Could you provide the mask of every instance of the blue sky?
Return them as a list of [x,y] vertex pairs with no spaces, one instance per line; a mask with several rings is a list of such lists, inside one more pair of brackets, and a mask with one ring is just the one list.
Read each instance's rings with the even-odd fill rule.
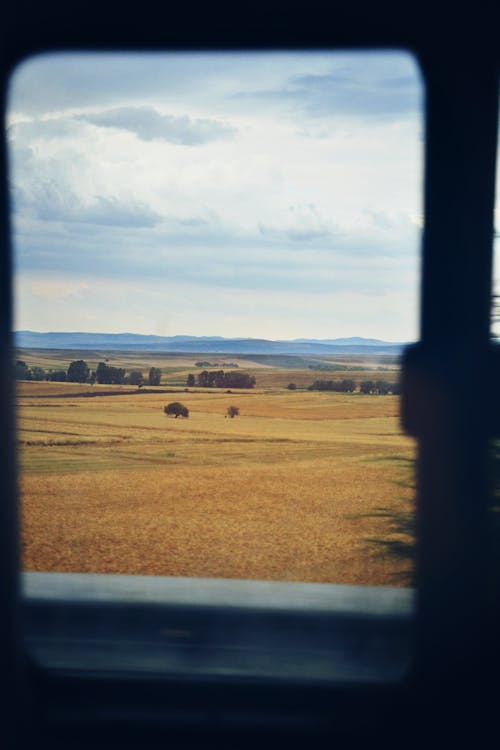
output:
[[419,247],[422,223],[422,88],[413,58],[403,53],[323,53],[303,53],[128,55],[80,54],[39,56],[24,63],[13,75],[9,96],[8,129],[16,272],[15,291],[16,329],[267,337],[277,339],[364,336],[396,341],[413,340],[418,334]]

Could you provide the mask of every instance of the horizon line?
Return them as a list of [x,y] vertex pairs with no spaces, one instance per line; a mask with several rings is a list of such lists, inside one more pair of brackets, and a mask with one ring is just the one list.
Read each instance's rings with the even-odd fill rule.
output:
[[15,329],[12,334],[59,335],[115,336],[134,336],[148,338],[172,339],[177,338],[200,339],[229,340],[227,341],[244,341],[248,340],[253,341],[268,341],[276,343],[288,343],[312,341],[318,342],[344,340],[375,341],[387,344],[405,344],[410,343],[414,340],[393,341],[372,336],[346,335],[327,337],[301,336],[294,338],[278,338],[274,339],[262,336],[222,336],[217,334],[205,335],[189,334],[185,333],[181,334],[172,334],[140,333],[128,331],[114,332],[82,331],[73,330],[69,331],[58,330],[44,331],[38,331],[30,329]]

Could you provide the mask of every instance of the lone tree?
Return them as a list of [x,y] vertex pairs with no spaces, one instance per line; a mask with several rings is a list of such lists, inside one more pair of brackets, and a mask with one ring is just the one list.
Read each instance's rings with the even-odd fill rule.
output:
[[289,383],[287,387],[290,390],[296,390],[297,388],[296,384],[292,382],[293,383]]
[[195,378],[194,374],[190,373],[187,377],[187,381],[186,385],[189,387],[194,387],[195,385]]
[[230,418],[234,418],[235,416],[239,415],[239,408],[235,406],[231,405],[232,406],[229,406],[227,410],[227,414]]
[[156,386],[160,385],[162,371],[159,368],[151,367],[149,373],[148,380],[149,386]]
[[81,383],[85,383],[88,377],[89,373],[89,368],[87,364],[84,360],[79,360],[71,362],[68,368],[67,373],[67,381]]
[[179,402],[172,402],[164,407],[164,413],[168,416],[174,416],[176,419],[179,415],[187,419],[189,416],[189,412],[188,408]]

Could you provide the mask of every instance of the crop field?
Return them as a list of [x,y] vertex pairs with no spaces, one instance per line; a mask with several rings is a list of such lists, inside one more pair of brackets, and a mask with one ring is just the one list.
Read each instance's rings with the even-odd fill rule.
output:
[[[195,369],[187,356],[174,363],[161,362],[167,380],[158,388],[137,389],[130,387],[47,382],[18,382],[18,430],[23,569],[34,571],[90,572],[262,579],[365,584],[404,584],[409,562],[394,556],[383,542],[408,541],[393,529],[394,519],[411,509],[414,444],[399,431],[398,397],[309,391],[304,387],[318,377],[369,377],[373,372],[329,373],[245,365],[257,378],[257,388],[245,391],[192,388],[168,391]],[[177,400],[189,408],[189,419],[165,416],[163,406]],[[229,419],[226,409],[234,404],[240,415]],[[296,382],[297,390],[286,390],[288,382]]]

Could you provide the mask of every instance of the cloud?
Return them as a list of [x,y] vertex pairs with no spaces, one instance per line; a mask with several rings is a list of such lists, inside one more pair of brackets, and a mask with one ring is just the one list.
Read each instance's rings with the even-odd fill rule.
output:
[[417,112],[419,101],[414,77],[393,77],[387,75],[375,81],[366,80],[366,76],[341,76],[333,72],[329,74],[297,76],[291,82],[291,93],[294,99],[302,99],[308,114],[319,116],[340,114],[349,116],[358,115],[365,117],[373,117],[401,115]]
[[156,228],[132,231],[127,226],[115,227],[77,223],[62,227],[48,223],[36,233],[33,226],[24,236],[19,230],[16,235],[19,246],[16,254],[18,268],[26,273],[36,272],[73,274],[75,278],[88,277],[90,268],[93,278],[129,279],[146,286],[162,281],[169,287],[189,283],[197,287],[201,295],[218,293],[219,289],[276,290],[284,289],[314,293],[324,293],[355,290],[372,294],[407,286],[407,280],[415,277],[415,254],[402,253],[388,244],[386,234],[376,236],[352,234],[323,242],[288,240],[284,234],[263,241],[261,236],[251,235],[243,236],[222,227],[211,234],[202,232],[190,239],[177,230],[173,219]]
[[331,247],[331,241],[340,234],[338,230],[329,219],[325,218],[314,203],[301,204],[303,203],[288,205],[286,211],[277,214],[273,223],[259,222],[258,229],[262,239],[278,243],[308,245]]
[[277,86],[288,76],[325,68],[325,60],[331,60],[331,53],[261,52],[212,52],[124,53],[52,53],[37,55],[27,59],[14,70],[9,87],[9,110],[27,115],[60,112],[71,109],[137,105],[153,105],[171,103],[173,107],[184,107],[195,101],[197,106],[209,107],[216,101],[218,112],[231,102],[231,95],[242,87]]
[[32,142],[38,139],[50,139],[77,138],[81,135],[82,125],[71,117],[64,116],[62,117],[53,117],[45,119],[37,119],[26,121],[15,122],[9,126],[7,131],[9,140],[17,142]]
[[281,228],[274,226],[268,226],[264,224],[259,224],[259,230],[264,239],[269,239],[275,241],[281,242],[285,241],[295,243],[309,243],[317,241],[325,241],[333,238],[333,233],[327,229],[299,228]]
[[125,201],[112,196],[95,196],[91,202],[83,203],[76,194],[53,181],[49,181],[35,185],[31,185],[28,191],[18,184],[13,191],[14,204],[16,212],[22,215],[27,211],[33,218],[46,222],[57,222],[129,228],[150,228],[156,226],[161,220],[161,216],[140,201]]
[[[295,112],[311,118],[318,118],[335,116],[385,119],[417,114],[421,106],[417,71],[411,58],[399,55],[395,66],[390,54],[383,57],[375,53],[360,53],[356,55],[337,55],[329,71],[298,74],[288,77],[280,87],[241,91],[234,95],[239,98],[293,105]],[[324,138],[324,131],[311,129],[307,132],[310,137]]]
[[188,217],[184,218],[178,218],[177,221],[183,226],[196,228],[201,227],[205,227],[209,224],[207,220],[199,217]]
[[161,217],[144,204],[140,202],[122,202],[118,199],[112,197],[96,196],[95,201],[88,206],[81,206],[77,208],[72,217],[73,221],[90,224],[130,228],[150,228],[161,222]]
[[[208,53],[203,55],[177,53],[117,53],[91,53],[74,52],[70,53],[51,53],[33,56],[22,63],[14,70],[9,87],[9,109],[29,115],[63,111],[74,108],[119,105],[132,101],[147,102],[172,99],[179,101],[197,95],[198,100],[205,92],[212,90],[219,77],[218,71],[224,72],[227,77],[228,66],[227,54]],[[245,55],[232,55],[234,68],[234,57],[245,60]]]
[[78,119],[83,120],[99,127],[116,128],[132,132],[140,139],[146,141],[160,140],[180,145],[197,146],[217,140],[232,138],[235,133],[235,129],[215,119],[197,119],[186,116],[175,116],[162,114],[152,107],[119,107],[98,113],[78,115]]

